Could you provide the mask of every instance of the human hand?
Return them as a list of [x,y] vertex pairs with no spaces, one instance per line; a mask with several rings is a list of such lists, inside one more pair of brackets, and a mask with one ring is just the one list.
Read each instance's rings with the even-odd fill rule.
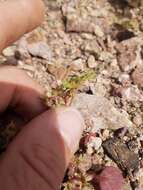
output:
[[0,87],[1,91],[0,96],[0,112],[2,113],[9,107],[21,116],[26,122],[26,123],[22,130],[11,143],[0,159],[0,189],[7,190],[59,190],[62,182],[66,169],[73,154],[77,149],[78,145],[83,129],[83,120],[79,112],[71,108],[66,108],[51,110],[46,110],[46,107],[42,103],[39,95],[43,93],[43,89],[25,74],[24,72],[13,67],[0,67]]
[[5,0],[1,2],[0,3],[0,53],[5,48],[10,45],[17,40],[23,35],[28,32],[29,32],[35,28],[40,25],[43,20],[44,16],[44,5],[42,0]]

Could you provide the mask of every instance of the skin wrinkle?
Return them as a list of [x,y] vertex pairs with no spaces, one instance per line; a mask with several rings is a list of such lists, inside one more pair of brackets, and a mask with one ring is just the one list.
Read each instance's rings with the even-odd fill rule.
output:
[[[44,180],[45,183],[46,181],[47,189],[48,190],[54,190],[54,189],[56,190],[56,188],[55,188],[53,183],[52,183],[50,178],[46,176],[44,176],[46,175],[42,173],[44,172],[42,172],[40,167],[35,167],[37,166],[36,165],[38,166],[38,164],[33,163],[33,159],[32,161],[31,158],[27,156],[27,154],[22,153],[24,152],[19,152],[21,157],[23,160],[28,166],[28,167],[32,169],[32,171],[34,171],[36,175],[37,175],[43,180]],[[47,168],[52,171],[51,169],[53,168]]]
[[21,187],[18,189],[20,189],[24,188],[20,186],[25,183],[21,183],[21,180],[25,181],[23,180],[26,178],[23,178],[19,180],[19,177],[16,172],[13,173],[9,175],[11,175],[11,179],[13,182],[13,187],[11,188],[16,189],[17,187]]
[[[64,177],[60,174],[65,172],[65,164],[64,162],[65,158],[62,157],[65,157],[65,154],[61,152],[63,152],[64,143],[60,136],[60,135],[56,128],[54,127],[52,127],[54,130],[53,134],[57,133],[58,134],[54,136],[56,137],[57,135],[58,142],[57,142],[60,146],[57,148],[56,149],[51,146],[47,144],[46,146],[41,144],[35,144],[27,145],[30,147],[26,148],[25,146],[24,150],[21,150],[20,153],[25,159],[25,161],[29,162],[30,165],[31,163],[32,168],[35,169],[36,172],[40,173],[40,176],[44,178],[46,182],[46,180],[51,182],[55,177],[53,176],[57,176],[58,180],[57,180],[58,182],[62,181],[62,177]],[[60,184],[53,183],[55,186],[55,188],[52,187],[51,190],[56,189],[57,186],[60,186]],[[51,175],[46,176],[46,172],[49,171],[53,171],[49,173]],[[33,150],[29,152],[28,150]],[[59,161],[59,160],[61,160],[60,164]],[[55,130],[55,128],[56,129],[56,133]],[[26,152],[24,151],[25,149],[26,151]],[[46,133],[47,129],[45,132]],[[52,134],[51,136],[53,136]],[[48,150],[47,148],[48,146]],[[48,159],[48,163],[47,161]],[[57,169],[58,167],[58,171]],[[59,151],[60,150],[62,151]]]
[[[43,146],[39,144],[40,145],[35,144],[37,145],[34,145],[36,149],[40,149],[39,148],[41,149],[39,154],[39,151],[34,151],[36,152],[36,157],[36,158],[46,166],[48,167],[46,168],[49,168],[49,164],[50,165],[54,175],[55,173],[55,176],[59,176],[60,172],[58,171],[62,171],[62,167],[60,169],[59,166],[60,166],[62,165],[59,165],[59,159],[57,159],[57,155],[59,158],[59,154],[58,156],[57,154],[53,149],[53,147],[49,147],[52,149],[49,150],[50,154],[48,155],[47,149]],[[41,155],[41,150],[44,150],[45,151],[45,155],[49,158],[48,159],[47,158],[48,162],[44,159],[40,158],[42,154]],[[56,167],[57,165],[59,169],[60,170],[56,170]],[[52,163],[54,163],[54,166],[52,166]],[[38,152],[38,155],[37,153]]]

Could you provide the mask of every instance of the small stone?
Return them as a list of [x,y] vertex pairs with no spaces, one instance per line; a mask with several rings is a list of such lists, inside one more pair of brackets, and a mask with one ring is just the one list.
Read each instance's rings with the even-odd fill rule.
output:
[[74,60],[72,64],[72,66],[73,70],[78,71],[84,71],[84,61],[80,58],[75,60]]
[[3,55],[9,57],[10,56],[14,56],[15,51],[16,47],[15,46],[12,46],[5,48],[2,53]]
[[100,173],[99,178],[97,174],[97,179],[95,176],[95,182],[99,183],[100,189],[103,190],[121,190],[123,189],[124,179],[121,172],[118,168],[110,166],[106,166],[108,167],[105,167],[103,171]]
[[130,85],[129,87],[125,85],[126,86],[118,85],[113,85],[110,92],[112,96],[116,97],[117,96],[121,98],[121,97],[125,99],[123,100],[127,100],[128,102],[132,102],[143,101],[143,95],[140,91],[136,85]]
[[134,83],[135,84],[139,86],[139,87],[143,87],[143,67],[137,67],[134,71],[131,76]]
[[118,79],[119,81],[122,85],[126,85],[130,84],[130,76],[128,74],[124,73],[120,75]]
[[100,59],[100,61],[104,61],[106,63],[111,63],[113,59],[113,55],[109,52],[104,51],[100,53],[99,61]]
[[129,141],[128,142],[127,144],[130,150],[135,152],[138,153],[139,145],[139,143],[135,140],[134,139]]
[[34,56],[49,60],[51,60],[52,55],[51,52],[50,48],[49,47],[46,42],[44,42],[40,41],[40,42],[28,44],[27,47],[28,50],[31,55]]
[[103,37],[104,36],[104,32],[102,31],[101,27],[100,27],[97,25],[96,25],[94,30],[94,34],[98,36],[99,37]]
[[108,137],[109,139],[110,133],[108,129],[104,129],[106,130],[103,130],[102,135],[103,140],[106,140]]
[[64,67],[63,65],[49,64],[47,67],[47,71],[51,74],[56,78],[56,80],[60,82],[61,81],[67,76],[69,71],[68,68]]
[[133,117],[133,122],[136,126],[140,126],[142,124],[143,120],[141,115],[140,114],[136,114],[134,118]]
[[116,47],[117,51],[117,60],[120,67],[122,71],[129,72],[133,70],[131,69],[134,69],[137,65],[142,64],[142,60],[140,54],[140,43],[139,39],[135,38],[131,38],[131,39],[123,41],[120,43],[118,43]]
[[88,62],[88,67],[92,69],[97,67],[97,63],[94,56],[92,54],[88,59],[87,64]]
[[127,88],[123,88],[122,93],[122,97],[123,97],[127,100],[131,102],[143,101],[143,96],[137,86],[133,85],[131,85],[131,86]]
[[89,40],[84,42],[81,46],[81,50],[88,53],[92,54],[96,57],[94,58],[99,58],[101,51],[102,53],[102,48],[101,47],[98,43],[96,39],[92,39],[94,40]]
[[128,146],[125,144],[120,140],[116,138],[111,138],[105,141],[104,141],[102,145],[105,151],[109,157],[115,161],[122,170],[127,172],[128,174],[132,172],[136,169],[138,169],[139,165],[139,157],[137,153],[136,155],[133,151],[129,150]]
[[97,150],[101,147],[102,142],[101,138],[97,137],[95,137],[93,141],[92,141],[94,149]]
[[93,35],[88,33],[81,33],[81,37],[84,39],[90,40],[93,39]]
[[75,96],[73,100],[72,105],[73,106],[81,111],[82,114],[88,127],[90,127],[90,129],[92,132],[96,132],[102,129],[111,129],[115,130],[123,127],[126,126],[131,129],[133,125],[129,118],[129,116],[126,111],[119,112],[112,104],[108,99],[97,93],[94,95],[92,95],[81,93]]
[[102,142],[101,138],[97,137],[95,137],[91,136],[88,143],[87,144],[87,150],[88,154],[94,153],[93,152],[98,150],[101,146],[102,144]]

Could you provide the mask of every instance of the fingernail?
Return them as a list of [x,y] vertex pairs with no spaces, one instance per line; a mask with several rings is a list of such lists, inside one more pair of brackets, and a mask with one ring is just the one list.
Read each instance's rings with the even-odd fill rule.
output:
[[76,152],[78,148],[79,144],[79,141],[81,137],[84,127],[84,122],[83,118],[80,113],[80,112],[73,108],[64,108],[66,109],[61,109],[57,110],[57,115],[58,125],[60,133],[62,136],[65,142],[69,148],[72,154]]

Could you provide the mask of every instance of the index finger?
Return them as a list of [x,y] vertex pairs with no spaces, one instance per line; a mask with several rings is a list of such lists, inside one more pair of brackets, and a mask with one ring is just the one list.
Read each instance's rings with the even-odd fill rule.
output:
[[31,119],[36,116],[43,112],[46,109],[40,98],[40,97],[44,92],[43,88],[30,78],[25,72],[14,67],[8,66],[2,66],[4,67],[0,67],[0,91],[1,89],[0,96],[0,113],[4,112],[8,107],[12,107],[16,112],[29,119]]

